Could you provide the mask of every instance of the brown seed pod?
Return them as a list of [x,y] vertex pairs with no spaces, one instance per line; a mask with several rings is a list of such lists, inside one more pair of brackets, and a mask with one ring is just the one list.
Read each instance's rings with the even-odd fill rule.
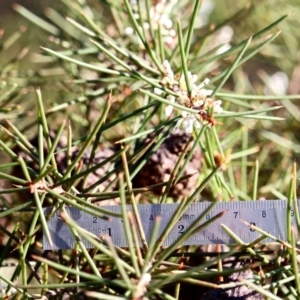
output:
[[[146,163],[133,180],[133,186],[136,188],[145,187],[168,181],[172,175],[172,173],[180,155],[191,137],[183,131],[178,131],[180,132],[170,134],[165,140],[155,153],[153,153]],[[175,198],[184,197],[190,195],[195,190],[201,165],[201,152],[200,147],[197,147],[194,152],[183,173],[182,176],[191,175],[190,177],[179,181],[170,188],[168,195]],[[149,135],[143,143],[145,146],[152,141],[155,135]],[[162,195],[164,188],[163,186],[152,191],[157,195]],[[189,146],[191,148],[194,142],[191,142]]]
[[[246,286],[242,286],[238,286],[234,288],[224,289],[212,289],[208,291],[203,294],[200,300],[213,300],[217,299],[232,300],[263,300],[266,298],[260,294],[256,291]],[[225,283],[232,283],[239,282],[242,280],[252,279],[254,275],[249,265],[248,269],[236,272],[229,276]],[[246,266],[248,262],[241,262],[236,265],[235,268],[240,268]]]

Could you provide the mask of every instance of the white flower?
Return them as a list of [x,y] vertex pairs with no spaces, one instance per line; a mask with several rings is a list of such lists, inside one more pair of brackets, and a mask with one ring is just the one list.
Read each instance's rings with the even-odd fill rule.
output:
[[173,28],[174,24],[171,18],[173,9],[177,2],[178,1],[171,1],[159,0],[161,1],[156,1],[157,3],[150,8],[150,17],[153,25],[155,29],[157,29],[159,25],[161,29],[162,38],[169,48],[173,48],[175,45],[176,37],[176,33]]
[[168,61],[166,60],[165,60],[162,65],[162,66],[164,70],[164,78],[162,79],[162,83],[163,85],[167,85],[167,84],[171,86],[175,83],[174,74]]
[[277,72],[275,73],[269,77],[267,77],[266,85],[264,88],[264,93],[267,95],[285,95],[287,94],[287,90],[289,86],[289,79],[286,73],[282,72]]
[[127,35],[131,35],[135,32],[134,31],[132,27],[126,27],[124,30],[125,34]]
[[158,88],[154,88],[154,93],[158,95],[161,95],[164,91]]
[[217,49],[216,53],[218,54],[221,54],[227,51],[231,48],[231,44],[230,43],[232,39],[234,32],[232,27],[227,25],[227,26],[222,27],[218,32],[216,36],[216,43],[220,45],[222,45]]
[[212,94],[213,90],[205,89],[204,90],[204,86],[205,86],[209,83],[209,79],[207,77],[202,83],[197,86],[195,85],[197,84],[193,83],[191,93],[191,99],[193,103],[200,101],[204,101],[206,98]]
[[[165,114],[168,118],[170,116],[173,110],[173,106],[171,105],[167,105],[165,108]],[[167,97],[167,101],[168,99],[171,103],[175,103],[175,97],[171,95],[168,95]]]
[[195,103],[199,101],[204,101],[206,98],[212,94],[213,90],[206,89],[202,89],[194,88],[191,92],[191,98],[193,103]]
[[189,117],[183,118],[182,125],[184,129],[187,132],[185,133],[191,134],[193,132],[194,118],[191,117],[191,115],[187,116]]
[[221,107],[222,101],[220,100],[214,100],[211,98],[207,98],[205,104],[205,109],[207,110],[209,108],[213,108],[213,111],[215,114],[219,114],[223,112],[223,108]]
[[205,0],[207,1],[202,1],[201,7],[197,16],[196,17],[195,28],[199,29],[200,28],[208,24],[209,20],[209,17],[215,5],[214,1],[210,0]]
[[177,132],[181,126],[185,131],[186,133],[191,134],[193,131],[194,127],[198,129],[202,126],[197,116],[198,115],[188,113],[184,111],[182,113],[182,118],[179,119],[174,129],[174,132]]
[[200,92],[199,93],[200,97],[205,98],[211,95],[213,91],[214,90],[206,89],[202,89],[198,91]]
[[[157,4],[153,4],[150,9],[150,17],[152,25],[154,30],[157,30],[159,26],[161,28],[162,38],[168,47],[173,49],[176,44],[176,40],[177,34],[173,28],[174,24],[173,23],[172,18],[174,7],[177,3],[177,0],[168,0],[170,1],[162,0],[157,1],[153,1]],[[138,9],[137,0],[131,0],[131,5],[134,12],[134,18],[139,21],[140,17],[138,13],[137,14]],[[142,25],[145,31],[149,29],[149,23],[145,21]],[[129,30],[125,30],[125,33],[129,32],[129,35],[132,35],[130,28]],[[141,45],[142,41],[138,39]]]
[[205,78],[203,82],[199,85],[198,84],[198,89],[201,89],[205,86],[209,84],[210,80],[207,78]]
[[221,106],[222,102],[221,100],[217,100],[213,102],[213,109],[214,113],[219,114],[223,112],[223,108]]
[[177,98],[177,102],[182,105],[187,106],[189,105],[190,101],[187,91],[185,91],[179,90],[177,93],[179,97]]
[[145,30],[149,30],[150,26],[148,22],[144,22],[143,25],[143,26]]
[[[169,103],[165,106],[165,114],[167,118],[170,117],[173,111],[173,105],[175,101],[181,105],[189,108],[193,108],[198,112],[194,113],[189,113],[185,111],[181,111],[181,117],[178,121],[174,129],[175,132],[182,128],[184,129],[186,133],[191,134],[195,128],[201,128],[203,121],[207,121],[211,124],[214,124],[208,111],[212,110],[215,114],[219,114],[223,112],[222,101],[209,98],[212,95],[213,91],[204,87],[211,81],[208,78],[204,79],[199,85],[195,85],[198,77],[190,72],[187,73],[188,79],[191,86],[191,95],[188,91],[184,74],[181,74],[179,81],[177,76],[175,77],[169,62],[165,60],[162,65],[164,72],[164,76],[160,84],[171,89],[177,96],[170,95],[166,96]],[[155,89],[155,93],[162,93],[161,89]]]
[[165,60],[162,65],[164,69],[165,75],[166,76],[170,76],[170,75],[174,77],[174,74],[172,70],[169,62],[167,61],[169,60]]
[[[188,75],[188,79],[192,87],[194,86],[196,81],[197,81],[198,77],[197,75],[193,74],[190,72],[188,72],[187,75]],[[181,90],[185,90],[186,91],[187,89],[186,82],[184,74],[182,74],[179,81],[179,86]]]
[[167,29],[171,29],[173,25],[173,23],[168,14],[162,14],[160,18],[160,24],[166,28]]
[[193,101],[193,108],[195,109],[199,108],[200,110],[202,106],[203,108],[204,103],[204,100],[202,100],[198,99],[197,101]]

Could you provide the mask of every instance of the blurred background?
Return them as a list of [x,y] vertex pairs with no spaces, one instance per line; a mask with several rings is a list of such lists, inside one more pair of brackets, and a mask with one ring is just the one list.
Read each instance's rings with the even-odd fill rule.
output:
[[[290,79],[299,61],[299,22],[300,8],[296,0],[285,1],[281,0],[252,1],[242,0],[238,1],[230,0],[223,1],[203,0],[202,9],[201,20],[199,20],[199,26],[213,25],[227,18],[240,9],[248,4],[252,6],[250,10],[243,18],[232,20],[229,24],[232,30],[233,39],[237,41],[253,34],[266,25],[271,23],[285,14],[290,14],[288,18],[277,26],[276,30],[282,30],[282,34],[269,46],[262,51],[260,55],[256,56],[257,64],[252,65],[249,71],[259,71],[259,68],[264,69],[267,64],[271,72],[281,71],[285,72]],[[0,10],[1,14],[0,23],[0,28],[5,30],[4,34],[7,37],[13,33],[22,26],[27,27],[23,37],[20,41],[19,47],[24,46],[30,47],[30,51],[39,51],[38,46],[44,42],[47,38],[47,34],[42,30],[38,30],[32,23],[25,19],[13,10],[12,6],[17,3],[25,7],[38,16],[45,19],[51,23],[51,18],[46,8],[50,7],[57,10],[61,14],[66,11],[66,7],[63,2],[46,0],[40,1],[21,0],[17,2],[6,0],[0,1]],[[9,53],[1,53],[7,60],[14,56],[19,49],[10,49]],[[92,7],[98,2],[97,6],[101,4],[105,7],[107,1],[88,1],[84,1]],[[226,32],[221,32],[224,38],[228,37],[228,27]],[[4,58],[0,57],[0,66],[5,62]],[[293,94],[297,87],[290,87]]]

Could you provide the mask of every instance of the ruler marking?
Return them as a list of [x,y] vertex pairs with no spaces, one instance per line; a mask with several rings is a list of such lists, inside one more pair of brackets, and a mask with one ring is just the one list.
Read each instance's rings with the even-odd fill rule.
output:
[[[202,224],[220,212],[227,211],[222,217],[187,239],[184,244],[188,245],[197,244],[233,243],[234,242],[222,228],[220,225],[222,223],[229,227],[235,234],[245,242],[251,242],[260,236],[261,234],[255,231],[251,232],[249,227],[240,221],[240,219],[250,223],[253,222],[258,227],[282,240],[286,240],[286,218],[287,200],[267,200],[265,201],[244,201],[218,202],[209,213],[207,213],[199,224]],[[122,220],[120,218],[109,216],[110,221],[97,217],[93,216],[74,207],[66,207],[68,213],[78,225],[93,233],[98,236],[105,234],[111,235],[112,242],[121,247],[127,246],[125,238]],[[159,233],[161,233],[177,208],[179,204],[148,204],[137,206],[147,239],[149,240],[154,225],[155,219],[159,214],[162,218]],[[60,211],[54,213],[48,222],[49,229],[54,245],[54,249],[66,249],[75,245],[75,240],[68,226],[59,217]],[[178,238],[178,230],[184,229],[188,228],[201,213],[211,205],[209,202],[193,203],[179,218],[170,234],[165,240],[164,245],[168,246]],[[120,206],[106,206],[102,208],[116,213],[121,213]],[[43,237],[44,250],[51,250],[50,246],[45,236]],[[93,247],[83,237],[82,241],[86,247]],[[52,208],[46,208],[44,211],[46,216],[50,215]],[[127,204],[126,211],[132,211],[132,207]],[[295,218],[293,215],[292,222],[295,226]],[[265,239],[264,242],[272,240],[270,239]],[[300,204],[298,199],[297,203]]]

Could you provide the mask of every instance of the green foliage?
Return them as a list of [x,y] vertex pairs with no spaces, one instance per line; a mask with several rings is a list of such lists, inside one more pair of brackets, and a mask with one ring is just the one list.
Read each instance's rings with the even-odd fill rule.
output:
[[[2,37],[0,57],[1,66],[0,99],[1,135],[0,144],[1,155],[0,176],[3,181],[0,193],[3,208],[0,218],[10,218],[14,226],[9,230],[0,225],[6,236],[0,260],[1,264],[12,248],[19,254],[18,267],[11,279],[0,276],[7,285],[16,289],[18,295],[30,298],[58,289],[71,295],[83,293],[96,299],[183,299],[191,285],[201,292],[208,288],[233,288],[233,283],[218,285],[212,281],[236,270],[223,271],[222,266],[228,257],[251,257],[253,270],[259,265],[262,272],[235,285],[245,285],[272,299],[296,299],[300,294],[296,241],[293,235],[278,247],[260,244],[261,239],[249,245],[237,239],[228,227],[223,229],[237,240],[237,245],[215,257],[200,254],[199,247],[182,247],[182,243],[196,230],[208,224],[202,221],[205,211],[184,235],[168,248],[162,248],[163,240],[191,202],[207,200],[213,201],[252,200],[267,198],[296,199],[299,173],[293,161],[300,150],[295,130],[300,119],[298,105],[292,100],[300,100],[300,95],[278,95],[268,69],[283,68],[280,56],[276,56],[274,42],[281,39],[277,47],[285,48],[285,32],[280,34],[278,27],[286,22],[287,14],[258,22],[254,33],[238,27],[240,20],[247,22],[258,10],[257,6],[246,5],[237,11],[230,9],[230,17],[216,18],[216,23],[202,24],[201,1],[170,1],[160,6],[154,1],[79,1],[61,0],[56,8],[46,8],[47,20],[33,14],[22,6],[15,4],[13,9],[34,24],[40,38],[31,37],[29,43],[40,44],[40,50],[19,46],[23,35],[20,30]],[[158,241],[154,238],[160,224],[158,219],[151,241],[146,243],[136,207],[140,203],[163,203],[181,200],[167,197],[172,184],[183,177],[180,165],[189,159],[198,145],[202,149],[203,157],[198,184],[180,206]],[[194,141],[191,153],[187,147],[178,158],[172,178],[159,184],[166,187],[164,193],[157,197],[148,192],[158,187],[134,188],[132,181],[152,154],[164,141],[180,120],[185,124],[191,116]],[[103,209],[92,203],[116,198],[120,201],[128,248],[122,249],[114,246],[109,239],[100,240],[77,225],[66,213],[65,206],[72,205],[96,216],[102,215]],[[40,234],[43,230],[51,245],[51,239],[43,209],[46,205],[61,210],[78,243],[73,251],[47,253],[42,250]],[[99,150],[99,143],[107,150],[112,144],[121,146],[101,163],[92,164]],[[88,184],[88,175],[106,165],[110,165],[93,184]],[[150,133],[155,135],[158,143],[145,150],[141,143]],[[267,69],[256,72],[251,65],[257,63],[257,55]],[[194,74],[212,91],[206,95],[206,86],[196,89]],[[95,246],[94,250],[87,250],[81,240],[82,235]],[[238,32],[226,41],[222,40],[223,30]],[[6,60],[5,55],[9,49],[18,49],[17,54]],[[125,203],[133,204],[133,216],[126,214]],[[90,150],[86,168],[81,169],[85,153]],[[270,256],[261,252],[270,249],[279,250]],[[57,157],[62,152],[65,158],[63,167]],[[142,248],[136,247],[138,237],[143,241]],[[20,285],[14,285],[15,278],[21,278]],[[76,154],[72,153],[72,146],[77,146]],[[200,103],[191,96],[195,92]],[[166,115],[166,107],[174,109]],[[28,264],[29,259],[34,261],[34,267]],[[106,184],[104,189],[99,190],[100,184]],[[133,218],[138,221],[135,229]]]

